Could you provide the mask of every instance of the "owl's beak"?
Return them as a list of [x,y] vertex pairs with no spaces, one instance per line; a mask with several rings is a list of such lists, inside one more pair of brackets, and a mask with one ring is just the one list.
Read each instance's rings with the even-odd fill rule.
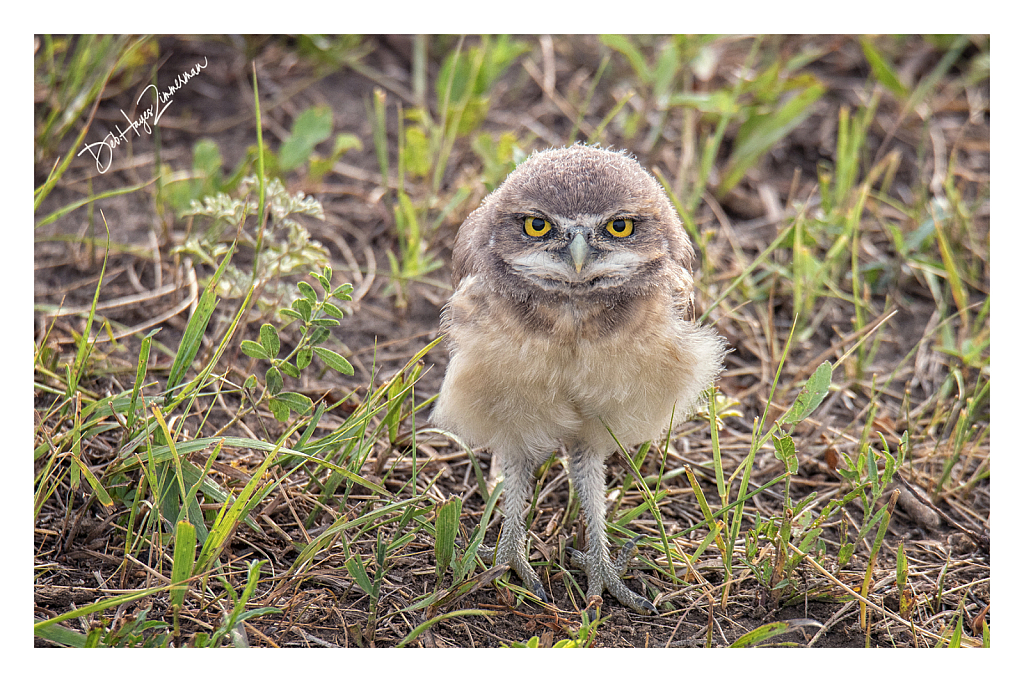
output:
[[571,257],[577,273],[580,273],[590,253],[590,247],[585,237],[582,233],[577,233],[572,240],[569,246],[569,253]]

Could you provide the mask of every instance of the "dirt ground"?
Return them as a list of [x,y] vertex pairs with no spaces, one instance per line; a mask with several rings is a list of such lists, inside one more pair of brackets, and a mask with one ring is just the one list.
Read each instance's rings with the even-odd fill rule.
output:
[[[451,249],[459,223],[487,192],[481,183],[468,181],[481,167],[467,141],[454,145],[445,183],[470,187],[471,195],[430,235],[430,248],[446,265],[410,287],[408,308],[397,308],[388,287],[388,251],[396,248],[393,213],[384,198],[367,105],[382,83],[392,101],[407,102],[413,67],[410,37],[366,37],[365,68],[340,68],[320,79],[284,39],[253,39],[243,47],[226,39],[161,38],[159,73],[179,74],[204,57],[210,66],[179,92],[159,125],[161,162],[179,170],[190,167],[192,146],[202,137],[217,141],[227,169],[234,168],[255,140],[249,60],[256,52],[267,142],[276,149],[295,116],[310,105],[329,105],[336,128],[362,139],[320,184],[290,183],[320,199],[327,218],[302,223],[331,254],[336,282],[351,281],[359,294],[335,334],[356,372],[307,374],[288,389],[333,402],[354,391],[353,405],[438,335],[438,317],[446,298]],[[371,533],[326,547],[300,575],[289,571],[305,543],[339,519],[357,517],[374,509],[370,491],[356,487],[349,493],[349,507],[319,510],[301,474],[283,483],[254,515],[261,530],[240,525],[222,561],[241,586],[246,561],[268,560],[251,606],[275,606],[283,612],[247,620],[248,644],[261,647],[396,646],[426,617],[409,606],[435,589],[433,537],[422,529],[392,557],[375,608],[345,569],[347,551],[373,556],[377,540]],[[838,647],[865,647],[859,601],[806,563],[797,566],[794,590],[780,601],[742,567],[722,608],[722,556],[709,549],[686,582],[673,584],[648,566],[665,556],[646,546],[626,582],[636,591],[661,594],[658,615],[637,616],[607,596],[594,647],[722,647],[764,623],[789,620],[795,627],[770,643]],[[932,606],[911,628],[872,612],[871,646],[931,646],[960,611],[984,620],[989,609],[989,484],[986,476],[975,486],[937,499],[936,511],[916,511],[903,491],[876,566],[871,599],[891,613],[900,611],[895,576],[897,548],[901,541],[910,559],[917,603]],[[777,145],[720,206],[700,208],[700,225],[721,230],[705,255],[717,264],[715,291],[742,269],[734,253],[756,256],[779,234],[779,197],[811,195],[822,158],[832,153],[839,108],[857,100],[867,69],[854,39],[815,36],[778,42],[778,50],[796,52],[812,43],[825,54],[806,68],[830,88],[813,114]],[[554,607],[519,598],[502,582],[486,584],[443,608],[491,611],[441,620],[416,639],[414,647],[495,647],[539,638],[541,647],[568,637],[581,625],[579,594],[566,586],[586,579],[568,564],[565,548],[581,542],[583,527],[562,524],[571,492],[558,456],[544,477],[532,527],[532,559],[549,561],[541,573]],[[119,592],[155,586],[169,570],[164,556],[124,557],[125,508],[102,508],[83,487],[51,496],[35,518],[36,617],[49,618]],[[899,308],[898,323],[887,327],[870,370],[894,377],[869,428],[893,445],[908,426],[907,413],[925,403],[949,370],[934,348],[913,351],[935,324],[935,302],[924,284],[896,273],[898,292],[875,302]],[[779,347],[785,342],[793,312],[782,299],[752,302],[759,333],[733,308],[717,308],[711,319],[733,348],[719,390],[739,404],[721,432],[722,462],[731,473],[747,454],[754,421],[766,404]],[[156,289],[161,282],[188,287],[180,261],[168,252],[186,230],[184,221],[156,218],[151,190],[100,201],[113,244],[101,299]],[[475,528],[484,506],[471,460],[457,445],[436,434],[423,434],[417,460],[382,439],[362,473],[406,500],[397,483],[417,470],[417,493],[435,500],[463,497],[463,530]],[[845,484],[829,462],[830,452],[861,436],[869,398],[862,387],[843,384],[795,434],[801,470],[792,480],[792,498],[838,495]],[[104,253],[81,240],[55,240],[54,235],[88,235],[83,208],[36,231],[34,288],[37,305],[89,306]],[[492,92],[485,128],[531,136],[534,148],[563,143],[573,126],[542,86],[517,64]],[[821,359],[836,360],[853,329],[853,308],[836,297],[818,302],[815,332],[795,342],[780,383],[777,418]],[[42,216],[83,196],[146,181],[152,176],[154,137],[142,135],[115,151],[113,170],[98,176],[86,162],[74,166],[36,214]],[[955,95],[933,114],[930,133],[951,143],[959,134],[963,168],[980,176],[988,172],[988,119],[967,125],[969,113]],[[708,500],[717,499],[707,422],[677,424],[663,470],[692,467]],[[928,132],[909,123],[897,126],[898,106],[883,99],[878,119],[898,132],[886,147],[905,152],[893,182],[911,187],[934,170],[932,149],[921,151]],[[142,334],[99,347],[87,391],[114,396],[132,385]],[[550,52],[543,43],[529,54],[535,69],[553,69],[558,85],[569,82],[601,61],[597,39],[556,37]],[[934,424],[913,434],[912,465],[903,470],[908,482],[926,490],[942,472],[949,434]],[[661,513],[670,534],[701,522],[701,512],[684,475],[669,479]],[[828,523],[822,537],[830,547],[823,570],[859,591],[871,545],[868,538],[844,567],[833,561],[842,538],[839,523]],[[166,374],[188,319],[183,312],[160,322],[150,359],[151,375]],[[261,451],[224,451],[211,474],[226,488],[239,489],[261,462]],[[49,315],[36,309],[36,341],[54,324],[49,343],[69,357],[82,319]],[[185,417],[185,432],[195,437],[214,432],[240,406],[229,399],[203,419],[203,408]],[[426,354],[417,402],[437,393],[448,359],[443,343]],[[649,149],[635,139],[631,149],[645,167],[669,172],[680,164],[676,147],[668,143]],[[145,322],[173,303],[150,299],[103,313],[127,327]],[[83,441],[83,458],[99,470],[122,447],[118,436],[109,431]],[[148,610],[149,619],[167,614],[169,599],[163,592],[104,615],[116,624]],[[93,126],[109,129],[138,96],[135,87],[101,102]],[[210,628],[210,605],[190,598],[182,615],[184,637]],[[965,480],[988,464],[988,437],[956,465],[955,480]],[[769,449],[756,454],[751,489],[785,470]],[[774,486],[749,504],[763,518],[780,513],[781,486]],[[266,417],[234,432],[274,440],[285,427]],[[233,349],[222,360],[240,382],[257,365]],[[628,471],[618,454],[609,461],[609,489],[621,484]],[[609,109],[610,94],[600,92],[587,119],[594,126]],[[253,309],[243,338],[254,338],[271,313]],[[918,41],[908,47],[926,70],[937,54]],[[721,57],[721,74],[743,60],[745,45]],[[869,154],[883,148],[884,127],[869,129]],[[630,528],[657,536],[651,515],[645,512]],[[865,512],[852,504],[843,523],[860,524]],[[37,415],[44,413],[53,396],[36,390]],[[633,487],[620,502],[623,510],[643,501]],[[609,91],[629,78],[616,61]],[[496,540],[501,515],[493,515],[486,542]],[[691,532],[684,543],[692,553],[705,535]],[[656,474],[663,463],[649,457],[641,473]],[[345,416],[344,405],[321,426],[337,426]],[[212,322],[210,338],[220,338],[226,318]],[[35,184],[44,183],[49,165],[39,162]],[[440,59],[433,54],[428,73],[435,78]],[[628,144],[609,129],[610,146]],[[312,512],[316,521],[306,529],[299,521]],[[987,275],[974,292],[987,291]]]

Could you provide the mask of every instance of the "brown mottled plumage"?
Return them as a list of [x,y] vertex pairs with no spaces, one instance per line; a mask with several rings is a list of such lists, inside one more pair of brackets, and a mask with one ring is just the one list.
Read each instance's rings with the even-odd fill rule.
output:
[[636,161],[623,153],[580,145],[534,153],[462,223],[454,250],[453,275],[456,289],[441,317],[452,357],[432,417],[434,423],[497,455],[505,475],[504,523],[494,561],[508,562],[532,592],[547,600],[539,577],[526,558],[524,513],[533,489],[534,469],[562,444],[568,449],[570,478],[580,498],[588,530],[587,552],[573,554],[573,562],[588,575],[588,597],[599,596],[606,588],[623,604],[641,612],[655,611],[652,603],[626,587],[620,578],[635,546],[628,543],[615,563],[610,558],[605,528],[605,460],[617,447],[609,431],[626,447],[662,436],[673,413],[681,419],[699,406],[702,394],[718,377],[725,352],[724,341],[712,330],[692,322],[692,246],[663,189]]

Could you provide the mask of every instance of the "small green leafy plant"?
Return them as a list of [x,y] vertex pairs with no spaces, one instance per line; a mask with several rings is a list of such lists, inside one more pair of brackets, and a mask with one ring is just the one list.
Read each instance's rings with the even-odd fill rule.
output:
[[[338,325],[344,313],[333,301],[351,301],[352,285],[347,283],[332,289],[332,269],[326,265],[321,273],[311,272],[309,276],[319,284],[323,292],[322,297],[313,286],[302,280],[296,285],[302,295],[293,300],[291,306],[280,310],[280,315],[300,322],[300,339],[285,357],[280,357],[281,345],[279,330],[269,323],[262,324],[259,342],[246,339],[241,342],[241,350],[250,357],[271,363],[264,376],[264,384],[271,411],[280,422],[288,421],[291,409],[304,416],[312,410],[312,402],[306,395],[283,391],[283,374],[298,379],[301,371],[309,367],[314,355],[330,368],[343,374],[351,375],[354,371],[352,365],[341,355],[323,345],[330,338],[331,328]],[[250,391],[257,385],[255,375],[246,379],[245,388]]]

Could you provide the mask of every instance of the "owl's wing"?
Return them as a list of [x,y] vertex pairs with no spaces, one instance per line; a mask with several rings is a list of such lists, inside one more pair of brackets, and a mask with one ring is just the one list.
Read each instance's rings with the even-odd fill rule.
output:
[[685,321],[692,322],[696,321],[693,287],[689,282],[682,282],[673,290],[673,309],[677,317]]
[[452,270],[453,285],[457,289],[461,281],[466,277],[479,272],[478,255],[481,249],[477,243],[486,225],[486,201],[484,205],[479,207],[471,213],[460,226],[453,249]]
[[691,322],[696,320],[693,280],[693,264],[696,259],[694,248],[683,227],[677,221],[674,232],[669,232],[678,238],[670,241],[670,246],[669,258],[674,262],[675,278],[673,289],[673,307],[676,314],[680,319]]

